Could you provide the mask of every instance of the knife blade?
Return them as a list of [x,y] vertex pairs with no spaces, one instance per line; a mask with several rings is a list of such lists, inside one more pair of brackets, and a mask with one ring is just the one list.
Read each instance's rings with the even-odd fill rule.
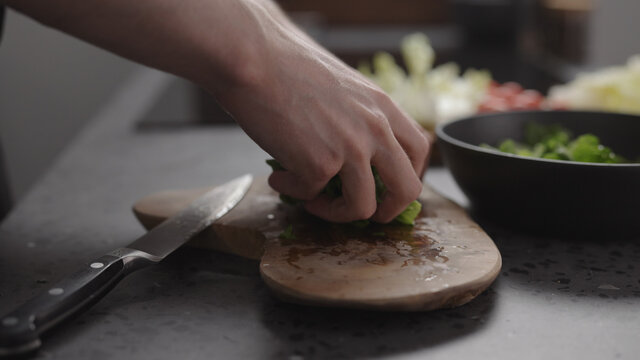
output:
[[148,232],[126,247],[115,250],[91,262],[78,271],[6,315],[0,318],[0,356],[16,355],[33,351],[39,348],[41,344],[40,335],[70,316],[77,313],[96,302],[109,292],[122,278],[136,270],[157,263],[228,212],[244,197],[254,178],[250,175],[245,175],[213,189],[197,199],[184,209]]

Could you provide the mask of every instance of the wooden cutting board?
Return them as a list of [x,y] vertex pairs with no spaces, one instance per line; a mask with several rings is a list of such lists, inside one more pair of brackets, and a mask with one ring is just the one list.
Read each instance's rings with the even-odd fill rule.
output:
[[[225,252],[260,261],[260,271],[263,279],[277,296],[287,301],[312,305],[387,310],[417,311],[459,306],[471,300],[488,287],[498,275],[501,267],[501,256],[495,245],[485,232],[469,218],[462,208],[433,191],[427,184],[419,198],[424,207],[414,227],[399,225],[372,225],[363,229],[348,225],[331,224],[310,216],[300,209],[281,203],[276,193],[269,188],[265,178],[257,178],[245,197],[235,208],[192,241],[190,245]],[[167,191],[146,196],[134,205],[134,213],[146,228],[150,229],[188,204],[209,188]],[[295,238],[285,239],[280,236],[290,224]]]

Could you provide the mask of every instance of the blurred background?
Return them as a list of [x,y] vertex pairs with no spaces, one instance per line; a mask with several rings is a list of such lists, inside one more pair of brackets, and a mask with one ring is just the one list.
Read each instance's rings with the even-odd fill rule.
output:
[[[279,0],[280,4],[294,20],[322,44],[349,64],[355,66],[378,51],[386,51],[397,57],[401,40],[407,33],[422,32],[427,34],[436,53],[436,65],[453,60],[462,67],[487,68],[497,82],[514,81],[545,94],[551,85],[570,81],[578,73],[625,62],[629,56],[640,52],[640,22],[636,20],[640,11],[640,0],[595,1],[591,0]],[[109,100],[127,85],[126,81],[144,69],[140,66],[41,25],[18,13],[7,10],[0,50],[0,210],[0,216],[22,198],[82,128],[109,105]],[[156,104],[139,121],[135,131],[167,131],[186,126],[207,126],[230,123],[230,119],[205,93],[183,80],[175,79],[162,93]]]

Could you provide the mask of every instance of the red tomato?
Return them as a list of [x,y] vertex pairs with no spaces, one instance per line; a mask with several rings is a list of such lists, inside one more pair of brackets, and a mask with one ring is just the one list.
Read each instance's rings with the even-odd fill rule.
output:
[[544,99],[544,96],[539,92],[536,90],[529,89],[522,91],[521,96],[525,96],[533,98],[542,99]]
[[544,98],[538,93],[534,91],[527,93],[525,91],[515,98],[512,104],[513,108],[519,110],[530,110],[539,109]]
[[511,83],[506,83],[498,87],[490,88],[489,91],[490,96],[497,97],[509,100],[513,99],[517,95],[522,92],[522,87],[516,83],[510,82]]
[[480,104],[478,111],[481,112],[502,112],[510,110],[510,105],[508,101],[502,98],[494,97],[496,98],[489,98],[484,102]]
[[516,93],[519,93],[523,91],[523,87],[519,84],[515,82],[507,82],[503,84],[502,87]]
[[541,108],[545,100],[544,96],[536,90],[528,89],[524,90],[521,85],[515,82],[507,82],[501,85],[493,80],[489,86],[485,100],[479,105],[478,112],[502,112],[512,110],[533,110]]

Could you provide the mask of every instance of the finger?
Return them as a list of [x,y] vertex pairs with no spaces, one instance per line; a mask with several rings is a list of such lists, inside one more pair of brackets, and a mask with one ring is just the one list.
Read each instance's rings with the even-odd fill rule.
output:
[[410,160],[416,174],[421,178],[425,171],[428,157],[430,153],[432,140],[429,135],[429,133],[389,99],[384,108],[389,120],[390,125],[396,139],[407,154]]
[[435,137],[432,133],[421,127],[420,127],[424,135],[427,139],[429,142],[429,150],[426,158],[424,164],[422,171],[420,172],[419,179],[422,181],[424,178],[425,173],[428,169],[433,152],[433,150],[435,143],[436,138]]
[[372,171],[369,162],[363,162],[359,164],[350,165],[346,164],[340,172],[340,176],[342,183],[342,196],[337,198],[331,199],[325,196],[321,196],[305,203],[306,210],[311,213],[326,220],[333,222],[348,222],[358,220],[369,219],[375,212],[377,206],[375,192],[375,184]]
[[381,150],[373,156],[372,162],[379,174],[383,183],[385,184],[386,190],[381,203],[379,204],[373,220],[382,223],[388,223],[403,211],[413,200],[417,199],[422,189],[422,185],[408,157],[401,148],[398,143],[392,151]]
[[269,176],[268,183],[273,189],[279,193],[287,195],[300,200],[310,200],[316,198],[322,190],[326,184],[328,180],[318,179],[305,179],[290,171],[275,171]]

